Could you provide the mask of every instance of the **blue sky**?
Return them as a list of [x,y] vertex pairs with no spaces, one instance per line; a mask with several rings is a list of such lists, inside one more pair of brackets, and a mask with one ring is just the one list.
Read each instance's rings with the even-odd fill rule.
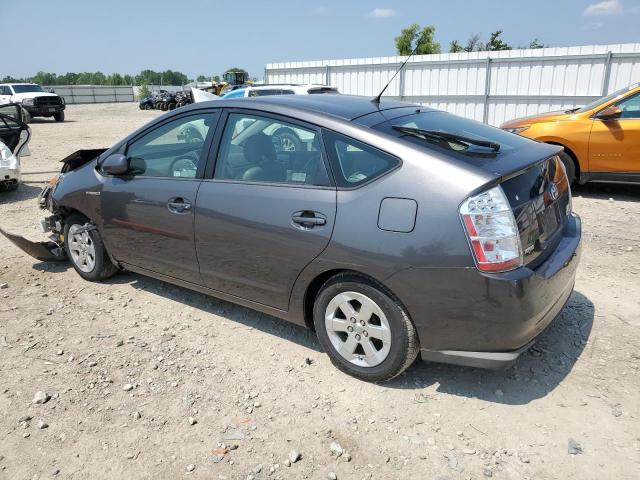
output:
[[505,40],[514,45],[527,44],[536,37],[550,46],[640,42],[640,0],[484,0],[435,1],[431,0],[265,0],[223,1],[189,0],[183,2],[159,0],[50,1],[32,0],[1,2],[5,47],[0,69],[0,75],[30,76],[40,70],[58,73],[101,70],[105,73],[138,73],[141,69],[178,70],[190,76],[219,74],[231,66],[243,67],[260,79],[266,62],[394,55],[394,38],[404,26],[414,23],[436,26],[436,38],[446,50],[452,38],[464,42],[472,33],[480,33],[484,39],[494,30],[503,28]]

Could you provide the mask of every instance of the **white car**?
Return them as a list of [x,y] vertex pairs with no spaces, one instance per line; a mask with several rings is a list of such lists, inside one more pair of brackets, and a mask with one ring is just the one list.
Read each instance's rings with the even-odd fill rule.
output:
[[23,119],[24,123],[29,123],[32,117],[52,117],[58,122],[64,121],[65,117],[65,103],[64,98],[54,93],[47,92],[39,85],[31,83],[6,83],[0,85],[0,105],[12,103],[20,103],[26,112]]
[[28,147],[28,143],[30,136],[30,129],[23,121],[23,111],[20,104],[10,104],[0,105],[0,191],[11,191],[17,189],[21,179],[20,162],[21,157],[29,155]]
[[256,85],[237,88],[224,94],[221,98],[226,99],[235,98],[293,94],[298,95],[323,94],[339,94],[339,90],[335,87],[317,84],[271,84],[267,85]]

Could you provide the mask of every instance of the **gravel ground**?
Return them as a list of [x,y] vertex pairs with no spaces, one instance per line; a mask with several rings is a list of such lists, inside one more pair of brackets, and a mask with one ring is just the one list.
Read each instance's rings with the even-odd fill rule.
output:
[[[311,333],[275,318],[134,274],[124,273],[102,284],[85,283],[67,264],[40,264],[0,237],[0,477],[4,479],[58,478],[357,479],[637,479],[640,468],[640,266],[640,187],[590,185],[576,190],[574,208],[584,220],[583,255],[575,291],[565,312],[511,370],[495,372],[417,362],[402,376],[384,385],[366,384],[335,370]],[[43,182],[59,169],[58,160],[79,148],[107,146],[157,115],[131,104],[68,106],[65,124],[40,119],[33,122],[32,156],[23,159],[24,183],[17,192],[0,194],[0,223],[6,228],[38,240],[37,220],[42,216],[34,201]]]

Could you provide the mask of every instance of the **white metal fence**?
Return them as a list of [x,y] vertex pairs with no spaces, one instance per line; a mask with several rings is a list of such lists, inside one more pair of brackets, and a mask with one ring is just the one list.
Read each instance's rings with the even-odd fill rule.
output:
[[[139,87],[137,86],[111,86],[77,85],[61,86],[60,85],[43,87],[54,90],[56,94],[62,96],[67,104],[107,103],[130,102],[136,101]],[[175,92],[184,90],[182,86],[148,86],[153,91],[166,90],[170,92]]]
[[59,86],[54,86],[46,87],[54,90],[56,94],[63,96],[66,104],[103,103],[126,102],[130,102],[134,101],[133,90],[131,86],[105,86],[81,85]]
[[[390,85],[385,95],[430,106],[495,125],[513,118],[552,110],[567,109],[582,105],[608,93],[640,80],[640,43],[606,45],[447,54],[415,56]],[[339,87],[340,93],[373,96],[379,92],[407,57],[388,57],[273,63],[265,67],[265,83],[322,83]]]

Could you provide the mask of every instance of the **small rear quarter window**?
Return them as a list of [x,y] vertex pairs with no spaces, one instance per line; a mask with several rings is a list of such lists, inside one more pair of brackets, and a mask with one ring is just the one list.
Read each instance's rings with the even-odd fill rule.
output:
[[369,182],[396,168],[400,163],[399,159],[364,143],[330,131],[324,131],[323,136],[328,154],[336,179],[337,186],[345,188],[352,188]]

